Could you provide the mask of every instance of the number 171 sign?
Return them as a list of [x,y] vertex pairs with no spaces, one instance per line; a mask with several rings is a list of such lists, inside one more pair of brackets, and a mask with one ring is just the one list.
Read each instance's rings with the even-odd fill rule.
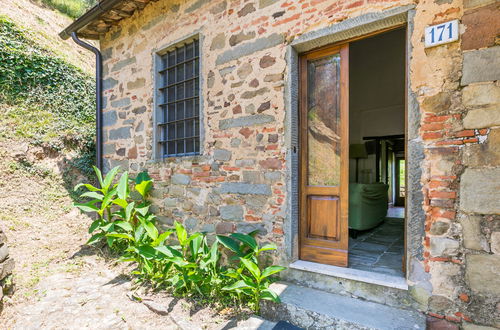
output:
[[425,28],[425,46],[426,48],[452,42],[458,40],[459,35],[458,26],[458,20],[455,20],[431,26]]

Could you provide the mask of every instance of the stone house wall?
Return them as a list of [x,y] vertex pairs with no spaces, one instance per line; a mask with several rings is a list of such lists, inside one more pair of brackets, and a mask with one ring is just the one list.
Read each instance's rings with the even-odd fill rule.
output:
[[[285,265],[293,259],[286,247],[286,226],[290,219],[291,152],[287,83],[291,79],[287,70],[287,46],[300,36],[369,13],[413,5],[409,18],[408,62],[409,98],[412,126],[408,127],[409,150],[420,162],[409,165],[409,184],[415,192],[411,222],[418,224],[407,233],[415,246],[409,255],[408,280],[412,294],[430,316],[455,322],[469,322],[500,326],[500,276],[500,200],[496,192],[500,187],[500,62],[498,2],[491,0],[424,0],[420,1],[370,0],[195,0],[181,1],[159,0],[121,22],[100,39],[105,75],[104,149],[107,168],[119,165],[133,173],[146,169],[155,180],[154,209],[162,225],[169,226],[175,220],[182,221],[189,229],[218,234],[259,229],[261,240],[274,242],[280,247],[275,257]],[[154,160],[153,151],[154,53],[195,33],[200,33],[202,96],[202,151],[200,156]],[[460,19],[460,41],[428,49],[423,48],[424,27],[453,19]]]

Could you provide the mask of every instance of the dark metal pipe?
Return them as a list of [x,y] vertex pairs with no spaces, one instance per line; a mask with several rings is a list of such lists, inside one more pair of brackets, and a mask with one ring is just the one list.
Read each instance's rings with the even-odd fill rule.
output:
[[99,170],[103,171],[103,162],[102,151],[103,147],[102,128],[102,93],[103,95],[102,86],[102,55],[100,51],[95,47],[85,42],[78,38],[76,32],[72,32],[71,35],[75,43],[84,48],[91,51],[95,54],[96,60],[96,166]]

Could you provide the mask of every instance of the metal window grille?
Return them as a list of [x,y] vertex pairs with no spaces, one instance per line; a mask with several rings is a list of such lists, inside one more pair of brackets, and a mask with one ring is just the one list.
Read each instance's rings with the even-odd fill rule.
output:
[[178,45],[161,57],[160,84],[160,100],[159,104],[161,121],[158,125],[160,133],[160,149],[164,157],[185,156],[198,154],[200,149],[200,130],[199,115],[200,111],[199,70],[199,40],[194,40]]

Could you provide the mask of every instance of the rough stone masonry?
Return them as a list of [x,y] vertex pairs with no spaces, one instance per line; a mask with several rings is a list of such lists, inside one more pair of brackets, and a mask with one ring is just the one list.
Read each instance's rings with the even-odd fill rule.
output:
[[[408,128],[409,150],[419,162],[409,165],[410,186],[416,187],[413,223],[417,224],[407,235],[417,246],[409,256],[408,278],[410,290],[424,312],[437,319],[467,326],[472,323],[500,327],[500,122],[500,31],[499,2],[494,0],[294,0],[198,0],[176,1],[159,0],[123,20],[102,37],[100,43],[105,59],[104,64],[106,105],[104,116],[105,155],[108,168],[118,165],[134,173],[146,169],[155,178],[154,209],[163,225],[171,225],[175,219],[181,221],[190,229],[214,233],[247,232],[258,229],[262,240],[273,241],[279,246],[277,257],[285,265],[291,260],[285,251],[284,225],[290,220],[290,139],[286,118],[291,114],[286,102],[287,95],[285,86],[288,79],[286,55],[288,45],[299,36],[367,13],[380,12],[403,6],[414,5],[409,17],[408,62],[408,98],[413,106],[411,124]],[[155,160],[153,152],[154,53],[194,33],[200,34],[202,94],[202,150],[199,156]],[[454,19],[460,19],[460,41],[432,48],[423,48],[424,27]]]
[[2,310],[2,302],[5,292],[9,290],[6,282],[7,278],[11,275],[14,268],[14,259],[9,257],[9,250],[7,244],[7,238],[5,234],[0,227],[0,314]]

